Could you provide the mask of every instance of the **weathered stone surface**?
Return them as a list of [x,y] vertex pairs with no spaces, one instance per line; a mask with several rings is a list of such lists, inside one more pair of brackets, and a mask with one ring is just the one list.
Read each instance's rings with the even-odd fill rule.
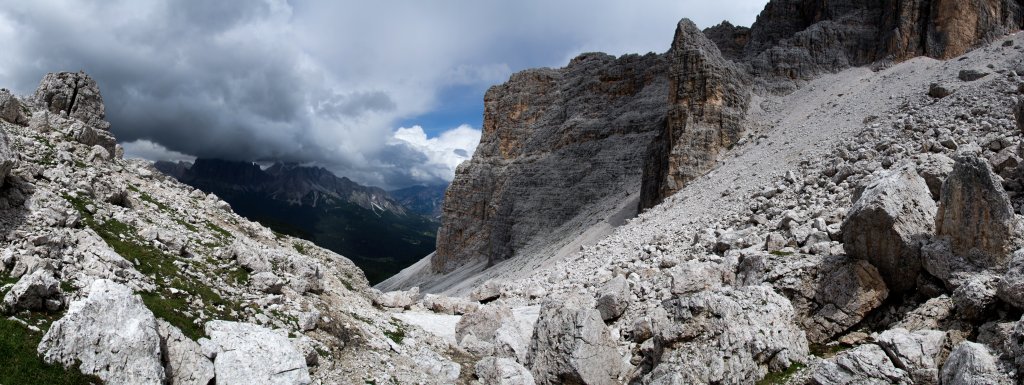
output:
[[785,298],[780,296],[767,286],[753,286],[737,289],[724,288],[716,291],[706,291],[669,300],[663,303],[669,318],[658,335],[665,349],[660,355],[652,358],[658,365],[641,380],[645,384],[742,384],[757,382],[770,371],[781,371],[798,362],[806,362],[808,344],[803,332],[796,324],[793,308]]
[[968,82],[978,80],[990,74],[986,71],[978,69],[964,69],[959,72],[958,77],[960,80]]
[[250,384],[307,384],[311,382],[305,358],[300,351],[293,346],[287,337],[257,325],[225,321],[209,321],[205,327],[212,348],[215,352],[214,365],[217,385]]
[[208,385],[214,377],[214,367],[212,362],[202,354],[200,345],[187,337],[177,328],[165,321],[158,319],[157,323],[160,340],[161,356],[168,385]]
[[491,88],[484,97],[484,120],[481,140],[471,160],[460,165],[447,192],[437,242],[437,252],[431,260],[433,272],[450,272],[461,265],[482,260],[492,264],[512,257],[525,248],[567,238],[558,229],[589,212],[588,221],[596,215],[609,215],[625,192],[639,191],[646,148],[662,128],[667,106],[665,99],[668,94],[667,61],[659,55],[627,55],[617,58],[608,55],[590,53],[576,57],[566,68],[527,70],[513,75],[508,82]]
[[490,357],[486,357],[475,364],[475,373],[481,385],[534,385],[535,383],[533,376],[530,371],[515,361],[507,358]]
[[1012,0],[973,0],[969,1],[947,0],[878,1],[862,0],[836,1],[810,0],[770,1],[751,28],[750,41],[746,44],[744,56],[756,74],[769,74],[792,79],[807,79],[821,73],[832,72],[854,66],[862,66],[881,61],[900,61],[923,55],[941,59],[956,57],[979,45],[993,40],[1021,27],[1022,8]]
[[478,302],[459,297],[449,297],[440,295],[426,294],[423,299],[423,305],[432,311],[438,313],[458,315],[462,315],[471,313],[477,310],[481,306]]
[[920,250],[921,244],[932,233],[936,208],[924,179],[920,177],[912,167],[903,167],[886,173],[868,185],[850,210],[842,226],[844,248],[851,257],[868,261],[878,269],[890,289],[897,292],[904,292],[913,289],[922,266]]
[[4,120],[13,124],[26,125],[28,124],[28,117],[25,116],[25,108],[21,102],[17,98],[13,96],[9,90],[0,88],[0,119]]
[[908,385],[913,383],[910,375],[904,370],[897,368],[882,348],[877,345],[867,344],[840,353],[834,357],[825,361],[814,369],[812,376],[815,384],[822,385],[843,385],[850,384],[873,385],[891,385],[895,384]]
[[586,383],[596,385],[621,383],[622,359],[616,347],[616,343],[594,306],[593,298],[576,296],[563,301],[549,300],[543,304],[526,359],[526,363],[538,384]]
[[35,93],[34,97],[37,105],[55,114],[66,112],[68,117],[79,120],[96,129],[105,130],[109,129],[109,124],[105,120],[105,109],[98,85],[91,77],[83,72],[58,72],[45,75]]
[[607,282],[603,285],[598,293],[596,308],[601,313],[601,318],[606,321],[618,318],[626,309],[629,303],[629,285],[626,279],[623,275],[618,275]]
[[[774,256],[758,264],[751,261],[741,264],[740,276],[757,277],[755,284],[763,280],[788,298],[792,304],[799,325],[805,330],[808,340],[812,343],[824,343],[858,323],[870,312],[879,307],[888,296],[889,292],[877,269],[865,261],[841,257],[826,257],[810,255]],[[772,266],[766,271],[758,272],[755,265],[765,265]]]
[[59,305],[62,300],[59,285],[59,281],[53,277],[53,273],[45,269],[39,269],[32,273],[22,276],[6,294],[3,299],[3,308],[9,312],[15,312],[23,310],[39,311],[48,310],[46,305],[48,300],[56,300]]
[[981,273],[983,274],[973,274],[963,280],[961,284],[953,291],[952,299],[958,316],[966,320],[973,321],[982,319],[995,305],[997,301],[997,291],[999,283],[999,277],[989,274]]
[[280,294],[286,282],[286,281],[281,278],[277,275],[271,272],[261,272],[251,276],[250,279],[251,285],[259,291],[270,294]]
[[924,179],[933,198],[936,201],[940,200],[942,184],[952,171],[954,162],[951,158],[942,154],[930,153],[917,155],[913,158],[916,164],[915,168],[920,176]]
[[480,307],[477,311],[461,317],[456,325],[456,340],[461,341],[468,335],[474,335],[477,339],[487,342],[493,342],[497,331],[501,327],[506,324],[515,324],[516,322],[513,316],[512,309],[503,303],[499,302],[494,302]]
[[641,208],[652,207],[713,167],[720,154],[737,143],[744,131],[744,120],[750,100],[750,90],[744,83],[742,73],[729,61],[723,58],[717,46],[710,40],[687,18],[678,24],[672,46],[666,54],[669,64],[669,107],[665,129],[652,147],[650,158],[644,170],[644,183],[641,188]]
[[953,93],[953,91],[949,85],[942,83],[932,83],[929,87],[928,95],[934,98],[943,98]]
[[925,258],[925,266],[931,274],[943,280],[949,280],[956,271],[979,269],[1005,270],[1014,242],[1014,233],[1017,229],[1017,221],[1012,207],[998,176],[994,175],[986,160],[969,153],[960,155],[956,158],[953,170],[944,183],[935,221],[937,241],[928,247]]
[[7,134],[3,132],[0,132],[0,187],[4,186],[7,177],[16,164],[18,158],[17,154],[11,146]]
[[483,302],[494,300],[499,298],[502,294],[502,290],[504,290],[505,282],[501,280],[492,279],[486,281],[472,290],[469,296],[471,300]]
[[1024,309],[1024,250],[1018,250],[1013,255],[1007,270],[1000,280],[999,286],[997,294],[1002,300],[1020,309]]
[[955,347],[944,364],[941,371],[941,384],[946,385],[1008,385],[1012,383],[1005,373],[1000,372],[996,359],[985,346],[974,342],[965,341]]
[[140,298],[127,287],[112,281],[101,279],[93,282],[89,287],[87,297],[71,303],[64,317],[54,322],[43,337],[38,347],[39,353],[47,363],[58,363],[67,367],[77,364],[83,373],[96,375],[108,384],[149,384],[160,385],[164,383],[165,373],[161,363],[161,347],[156,320],[151,311],[147,309]]
[[383,293],[376,297],[374,301],[381,306],[393,308],[406,308],[416,303],[419,296],[419,289],[415,287],[405,291],[395,291]]
[[944,353],[949,350],[946,346],[947,336],[945,332],[934,330],[923,330],[912,332],[902,329],[891,329],[874,336],[874,340],[888,355],[896,367],[906,370],[915,384],[938,384],[939,368],[944,358]]

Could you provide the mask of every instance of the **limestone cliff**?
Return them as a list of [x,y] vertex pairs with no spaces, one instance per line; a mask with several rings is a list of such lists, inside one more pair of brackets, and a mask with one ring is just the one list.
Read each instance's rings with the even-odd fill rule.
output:
[[529,70],[513,75],[509,82],[490,88],[485,97],[485,115],[481,141],[472,160],[458,167],[454,181],[447,191],[432,269],[436,272],[448,272],[467,262],[485,260],[490,264],[512,257],[517,251],[590,209],[591,203],[610,197],[624,197],[638,190],[646,148],[663,126],[667,108],[664,102],[668,89],[667,62],[663,56],[650,54],[645,56],[629,55],[618,58],[603,54],[585,54],[576,58],[566,68]]

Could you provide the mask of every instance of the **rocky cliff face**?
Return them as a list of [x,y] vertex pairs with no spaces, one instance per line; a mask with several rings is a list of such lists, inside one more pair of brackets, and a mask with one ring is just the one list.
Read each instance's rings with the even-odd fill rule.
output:
[[437,252],[432,261],[434,271],[448,272],[467,262],[484,260],[491,264],[513,257],[519,250],[539,242],[557,242],[551,232],[583,214],[602,215],[592,210],[592,202],[623,199],[639,190],[646,148],[663,127],[668,106],[664,101],[668,91],[668,63],[663,56],[650,54],[645,56],[629,55],[618,58],[603,54],[583,54],[564,68],[531,70],[516,74],[507,83],[490,88],[485,97],[485,113],[482,139],[472,160],[458,167],[454,181],[447,191],[437,243]]
[[735,144],[744,132],[744,120],[750,99],[750,91],[744,79],[745,75],[730,62],[724,59],[715,44],[703,35],[691,21],[684,20],[679,23],[671,49],[665,54],[669,62],[670,88],[668,98],[669,108],[664,125],[659,137],[650,145],[650,154],[646,162],[641,190],[640,208],[652,207],[713,167],[720,153]]
[[[804,80],[822,73],[877,63],[886,64],[924,55],[940,59],[956,57],[977,46],[1021,28],[1024,18],[1020,2],[1013,0],[857,0],[835,1],[809,0],[776,0],[769,3],[750,30],[750,40],[743,49],[742,61],[747,62],[752,74]],[[792,86],[783,82],[769,87],[783,90]]]

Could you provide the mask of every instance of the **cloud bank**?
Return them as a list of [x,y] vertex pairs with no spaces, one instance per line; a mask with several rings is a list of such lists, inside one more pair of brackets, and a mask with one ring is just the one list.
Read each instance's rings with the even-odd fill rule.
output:
[[487,86],[505,81],[513,71],[540,66],[560,66],[582,51],[603,51],[616,54],[667,50],[677,20],[687,16],[706,27],[725,19],[748,26],[767,0],[725,0],[713,3],[695,0],[605,1],[590,0],[490,2],[462,0],[372,2],[319,0],[297,1],[114,0],[106,1],[36,0],[0,0],[0,40],[6,43],[0,58],[0,85],[28,95],[46,72],[84,70],[99,81],[113,130],[132,155],[186,159],[193,156],[252,161],[285,161],[316,164],[363,183],[392,188],[449,181],[458,162],[470,157],[479,135],[480,116],[465,116],[444,126],[398,128],[399,122],[416,122],[417,117],[446,109],[442,91],[457,88],[482,95]]

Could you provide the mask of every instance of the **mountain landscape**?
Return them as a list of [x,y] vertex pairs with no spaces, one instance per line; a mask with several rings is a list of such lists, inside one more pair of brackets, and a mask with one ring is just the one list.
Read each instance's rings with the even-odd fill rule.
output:
[[281,233],[309,240],[320,246],[346,256],[362,269],[372,284],[391,276],[434,250],[434,241],[437,226],[431,216],[444,190],[430,190],[412,187],[403,191],[414,192],[395,196],[381,189],[362,186],[346,178],[339,178],[325,169],[278,163],[264,169],[252,163],[207,159],[198,159],[193,163],[155,162],[154,167],[186,184],[217,196],[229,203],[235,212]]
[[[482,138],[471,159],[459,165],[448,189],[426,185],[391,192],[359,185],[321,168],[280,163],[269,166],[201,158],[190,164],[127,159],[111,131],[98,82],[83,72],[47,73],[32,96],[19,97],[0,90],[0,293],[2,297],[0,383],[215,384],[806,384],[1024,384],[1024,76],[1024,4],[1011,0],[770,0],[750,28],[726,23],[704,29],[683,17],[662,54],[580,54],[562,68],[528,69],[489,89],[484,98]],[[424,245],[427,256],[371,287],[374,263],[391,264],[398,260],[363,256],[412,245]],[[437,226],[436,241],[425,230]]]

